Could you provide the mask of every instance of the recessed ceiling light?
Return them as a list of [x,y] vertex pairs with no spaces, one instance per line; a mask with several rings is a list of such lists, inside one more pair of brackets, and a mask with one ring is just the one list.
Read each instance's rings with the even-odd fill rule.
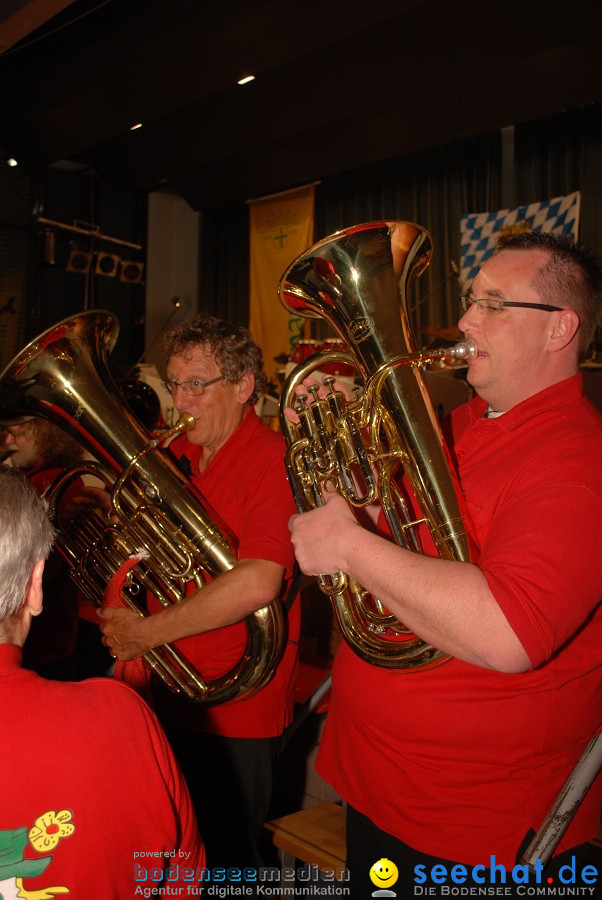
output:
[[238,80],[238,85],[244,85],[255,80],[255,76],[253,75],[247,75]]
[[130,129],[132,131],[136,130],[142,127],[142,123],[140,122],[131,126]]
[[18,161],[14,158],[8,158],[6,161],[8,166],[10,167],[14,167],[18,166]]

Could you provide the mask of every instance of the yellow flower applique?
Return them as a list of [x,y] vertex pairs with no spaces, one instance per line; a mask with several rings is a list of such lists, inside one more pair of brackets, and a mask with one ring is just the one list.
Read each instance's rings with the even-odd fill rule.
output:
[[60,839],[69,836],[74,832],[75,828],[71,821],[72,814],[71,810],[62,810],[58,812],[52,810],[45,813],[38,818],[28,833],[29,841],[37,852],[47,852],[53,850],[58,844]]

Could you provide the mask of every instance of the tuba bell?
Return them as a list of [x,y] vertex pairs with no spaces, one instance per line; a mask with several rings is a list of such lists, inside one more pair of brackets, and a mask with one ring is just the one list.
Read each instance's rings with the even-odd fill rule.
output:
[[[417,353],[408,318],[407,293],[409,285],[428,267],[432,252],[431,236],[420,226],[405,222],[379,222],[355,226],[319,241],[293,261],[280,280],[278,291],[281,304],[295,316],[325,319],[347,346],[350,352],[317,353],[296,367],[284,382],[280,405],[280,422],[288,444],[286,458],[287,472],[300,513],[321,505],[324,483],[332,482],[353,508],[359,509],[379,501],[393,539],[404,548],[421,552],[417,526],[426,524],[440,557],[469,562],[471,551],[462,499],[421,369],[424,364],[443,358],[470,359],[476,348],[469,340],[444,351]],[[450,657],[409,632],[381,603],[345,573],[318,576],[320,588],[331,598],[338,623],[347,642],[360,658],[374,665],[402,671],[424,670],[446,662]],[[329,392],[322,398],[315,383],[299,395],[298,388],[308,376],[334,362],[352,363],[364,382],[363,392],[350,401],[335,387],[333,375],[322,378]],[[404,495],[397,484],[404,473],[415,502]],[[292,406],[298,414],[298,424],[288,420],[284,411]]]
[[[59,322],[26,346],[0,375],[0,421],[13,422],[31,417],[44,417],[69,433],[96,459],[71,467],[52,484],[46,496],[57,506],[66,488],[75,480],[88,474],[104,482],[111,495],[112,516],[97,511],[58,530],[56,545],[69,564],[71,577],[94,606],[101,607],[107,582],[131,556],[141,556],[128,575],[122,597],[126,605],[143,616],[149,615],[143,602],[147,589],[165,607],[184,598],[189,582],[197,588],[236,565],[236,540],[159,444],[194,425],[194,420],[185,414],[160,441],[154,440],[133,414],[109,374],[107,356],[116,344],[120,324],[109,311],[88,311]],[[283,653],[286,629],[281,603],[275,602],[247,617],[247,646],[238,663],[222,676],[207,682],[173,646],[167,644],[149,651],[143,658],[169,689],[199,703],[216,704],[257,692],[270,680]]]

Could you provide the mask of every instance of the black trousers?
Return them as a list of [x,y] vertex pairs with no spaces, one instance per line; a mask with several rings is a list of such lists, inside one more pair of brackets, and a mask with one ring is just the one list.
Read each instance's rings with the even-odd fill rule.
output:
[[188,734],[168,732],[168,738],[185,777],[197,816],[199,827],[206,849],[208,867],[258,868],[272,864],[272,859],[266,859],[269,845],[264,848],[262,832],[267,817],[272,790],[273,765],[280,738],[231,738],[205,733]]
[[[347,867],[350,873],[350,897],[354,900],[368,900],[377,889],[369,875],[371,867],[382,858],[391,860],[399,871],[398,881],[389,888],[401,900],[409,898],[494,896],[504,900],[524,900],[530,896],[545,898],[549,888],[549,898],[562,897],[562,889],[581,886],[588,889],[573,896],[588,898],[599,898],[602,878],[601,854],[590,844],[580,845],[552,859],[543,871],[540,884],[536,884],[534,875],[530,876],[528,884],[520,886],[515,884],[510,870],[503,885],[499,873],[494,881],[489,880],[489,860],[482,860],[486,871],[477,873],[486,880],[484,884],[479,884],[471,879],[472,865],[465,865],[467,876],[465,883],[454,882],[451,877],[452,867],[463,863],[421,853],[374,825],[371,820],[349,806],[347,812]],[[576,881],[564,885],[558,874],[561,866],[571,865],[575,856]],[[437,885],[430,875],[433,865],[444,865],[447,872],[445,884]],[[584,881],[579,877],[585,865],[593,865],[601,875],[592,882]],[[416,881],[415,866],[422,866],[426,877],[419,885]],[[538,894],[528,893],[529,887],[538,889]],[[563,871],[565,879],[570,878],[570,872]]]

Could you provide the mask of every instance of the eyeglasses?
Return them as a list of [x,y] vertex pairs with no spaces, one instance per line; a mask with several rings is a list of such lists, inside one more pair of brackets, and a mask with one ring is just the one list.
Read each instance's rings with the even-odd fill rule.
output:
[[462,309],[465,312],[475,305],[479,311],[494,314],[500,313],[504,307],[515,307],[535,309],[549,312],[562,310],[563,308],[557,306],[524,302],[514,302],[501,299],[487,298],[476,299],[463,295],[460,299]]
[[186,396],[201,396],[207,387],[224,379],[223,374],[204,383],[198,379],[194,379],[181,382],[176,380],[168,381],[161,381],[162,388],[173,397],[176,393],[179,387]]
[[4,430],[5,434],[10,434],[11,436],[16,438],[25,435],[29,430],[29,422],[21,424],[12,424],[4,426]]

